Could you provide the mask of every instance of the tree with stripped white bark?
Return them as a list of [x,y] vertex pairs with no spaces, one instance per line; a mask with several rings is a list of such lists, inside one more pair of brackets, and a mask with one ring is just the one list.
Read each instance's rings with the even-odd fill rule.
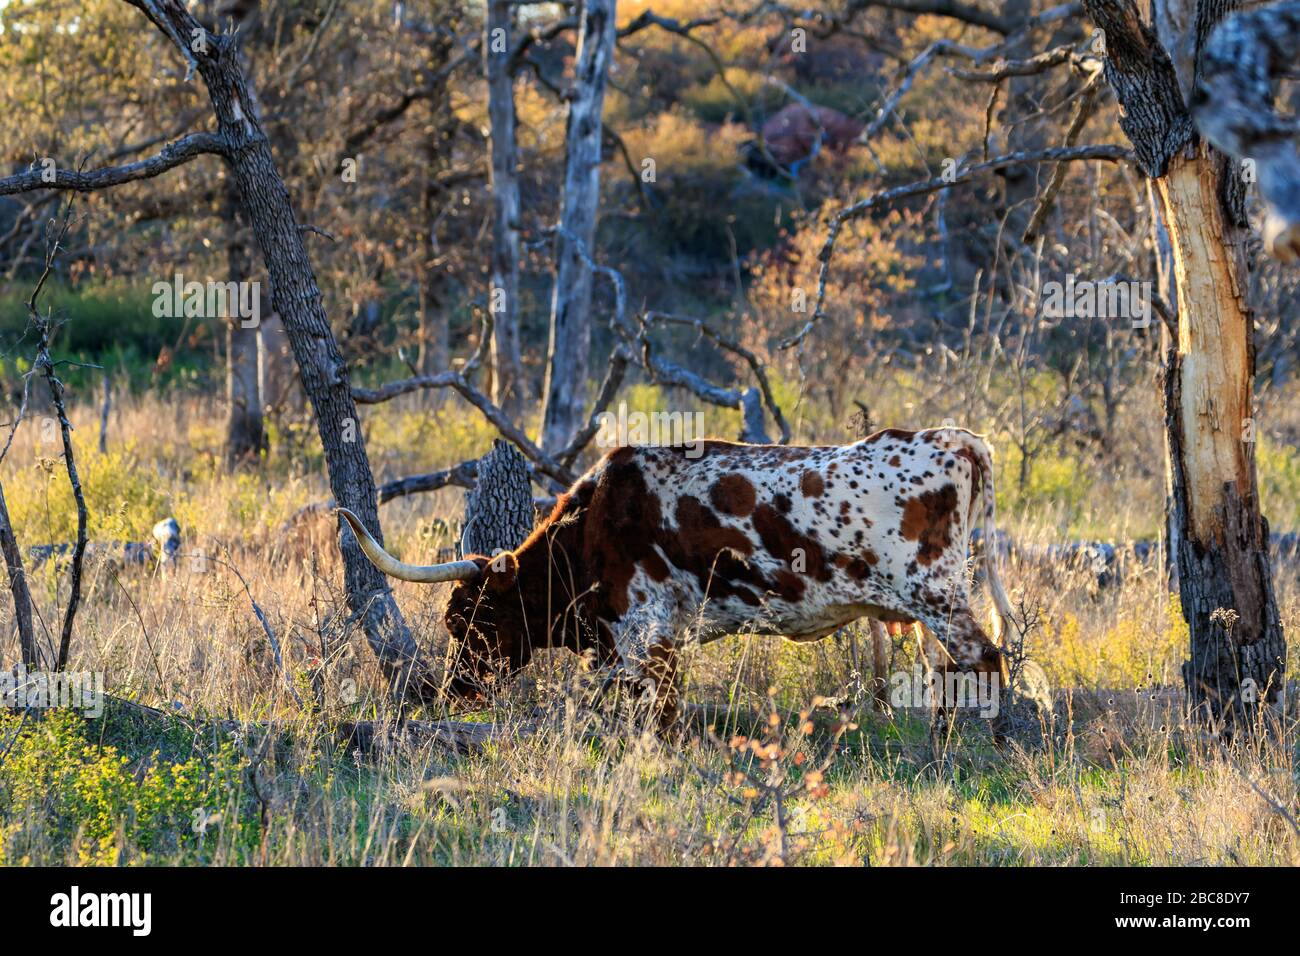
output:
[[491,161],[490,196],[492,219],[492,250],[488,307],[494,321],[491,357],[493,402],[512,418],[517,420],[523,408],[523,374],[520,348],[519,315],[520,199],[512,61],[514,10],[509,0],[490,0],[487,7],[483,53],[488,87]]
[[543,392],[542,448],[554,452],[566,446],[583,422],[590,351],[592,274],[581,249],[593,250],[598,213],[604,96],[616,40],[616,0],[583,0],[579,16],[580,28],[566,122],[566,162],[552,301],[546,375]]

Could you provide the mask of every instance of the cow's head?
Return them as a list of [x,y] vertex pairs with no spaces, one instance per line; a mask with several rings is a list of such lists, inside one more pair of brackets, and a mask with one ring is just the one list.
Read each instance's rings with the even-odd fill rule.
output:
[[363,552],[376,567],[390,577],[420,583],[455,582],[444,617],[451,641],[447,682],[447,693],[462,700],[484,699],[494,687],[527,664],[531,654],[518,584],[518,559],[508,551],[494,557],[472,556],[462,560],[427,566],[403,563],[382,549],[353,513],[340,507],[339,512],[353,532]]

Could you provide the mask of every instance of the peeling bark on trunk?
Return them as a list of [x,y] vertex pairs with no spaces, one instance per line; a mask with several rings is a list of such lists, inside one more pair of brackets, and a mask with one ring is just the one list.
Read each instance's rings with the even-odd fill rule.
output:
[[[1271,580],[1267,524],[1260,513],[1254,461],[1253,385],[1254,367],[1253,320],[1247,297],[1247,265],[1241,180],[1232,175],[1235,166],[1205,144],[1198,145],[1173,63],[1152,28],[1142,21],[1133,0],[1085,0],[1087,15],[1106,32],[1106,75],[1121,105],[1121,126],[1130,138],[1143,171],[1154,179],[1170,243],[1178,306],[1178,337],[1165,369],[1166,431],[1171,502],[1171,549],[1176,560],[1183,614],[1190,628],[1191,659],[1183,666],[1189,706],[1200,717],[1232,724],[1251,717],[1261,704],[1278,699],[1285,671],[1285,646]],[[1236,5],[1228,0],[1202,0],[1195,10],[1194,40],[1177,39],[1177,50],[1194,49],[1198,55],[1216,23]],[[1166,13],[1163,25],[1187,21]]]
[[591,257],[596,255],[594,240],[600,193],[599,182],[604,94],[615,43],[615,0],[584,0],[580,14],[581,28],[566,127],[566,166],[560,232],[557,236],[557,267],[553,293],[541,441],[544,450],[554,453],[565,447],[584,422],[590,344],[592,273],[579,249],[579,241]]
[[519,322],[519,231],[521,212],[516,134],[516,116],[513,95],[513,78],[509,65],[513,42],[513,7],[510,0],[489,0],[484,48],[489,101],[491,160],[490,176],[493,240],[488,307],[494,319],[491,355],[492,381],[492,400],[512,421],[520,418],[524,404]]
[[1244,278],[1238,240],[1222,213],[1215,164],[1203,146],[1193,158],[1176,157],[1157,184],[1171,237],[1180,317],[1178,342],[1166,365],[1166,421],[1176,525],[1182,532],[1172,544],[1176,552],[1183,611],[1191,631],[1191,659],[1183,665],[1190,706],[1204,709],[1215,719],[1252,713],[1255,704],[1276,699],[1282,688],[1286,650],[1271,579],[1267,523],[1260,514],[1254,461],[1252,400],[1254,369],[1251,312],[1244,300]]

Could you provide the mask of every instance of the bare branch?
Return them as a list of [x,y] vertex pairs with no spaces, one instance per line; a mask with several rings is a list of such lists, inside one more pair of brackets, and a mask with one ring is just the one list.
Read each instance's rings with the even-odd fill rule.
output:
[[418,376],[390,383],[375,389],[352,387],[352,397],[359,404],[378,404],[408,393],[428,389],[452,388],[473,405],[497,428],[501,435],[515,444],[537,466],[537,470],[566,487],[572,484],[576,476],[567,468],[543,452],[489,398],[475,388],[458,371],[445,371],[434,375]]
[[71,437],[71,426],[66,413],[63,382],[53,374],[57,364],[52,361],[49,350],[53,327],[53,318],[41,316],[38,307],[39,296],[53,268],[53,263],[72,225],[72,204],[70,200],[61,224],[48,244],[44,269],[27,303],[28,313],[40,336],[32,373],[45,376],[60,427],[64,461],[77,511],[77,537],[71,561],[70,592],[64,615],[60,643],[55,663],[55,671],[61,671],[66,667],[75,619],[80,602],[83,565],[87,542],[88,512],[75,460]]
[[47,174],[43,168],[34,168],[0,180],[0,196],[46,189],[70,190],[77,192],[87,192],[111,187],[138,180],[152,178],[205,154],[224,155],[227,151],[225,139],[215,134],[207,133],[193,133],[173,142],[151,157],[121,166],[110,166],[86,172],[57,167],[53,170],[54,178],[48,182],[44,178]]
[[588,424],[578,431],[568,445],[557,456],[557,461],[569,468],[585,448],[600,430],[600,419],[612,401],[622,384],[631,357],[625,347],[619,346],[612,351],[604,380],[601,385],[588,420]]
[[1021,28],[1022,24],[973,4],[964,3],[959,0],[852,0],[848,7],[849,16],[863,9],[875,7],[911,13],[936,15],[950,18],[1004,35],[1010,34]]
[[1043,73],[1062,65],[1067,64],[1082,69],[1090,62],[1096,62],[1098,58],[1089,54],[1081,54],[1070,45],[1062,45],[1035,55],[1026,59],[1012,60],[1000,60],[992,67],[986,70],[977,70],[954,68],[948,70],[952,75],[966,80],[994,82],[1013,77],[1035,75]]
[[782,444],[788,443],[792,436],[792,431],[775,399],[765,368],[752,351],[742,346],[738,341],[697,318],[650,311],[642,317],[647,324],[662,323],[693,328],[700,334],[710,339],[721,348],[738,356],[749,366],[758,382],[762,401],[775,420],[782,435]]
[[[1059,162],[1053,169],[1048,183],[1039,200],[1022,237],[1022,242],[1029,243],[1036,238],[1055,204],[1056,197],[1065,180],[1067,165]],[[1083,129],[1096,107],[1099,93],[1098,74],[1089,81],[1077,106],[1068,128],[1062,146],[1069,147],[1075,145]]]

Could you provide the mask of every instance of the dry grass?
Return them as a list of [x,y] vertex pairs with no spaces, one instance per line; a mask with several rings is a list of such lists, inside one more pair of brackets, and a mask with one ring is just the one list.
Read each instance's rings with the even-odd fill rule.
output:
[[[573,689],[589,678],[571,654],[543,655],[491,711],[462,717],[497,722],[507,733],[468,754],[413,740],[361,755],[334,742],[340,721],[393,718],[363,639],[348,628],[330,520],[293,537],[276,530],[298,506],[326,496],[310,440],[282,429],[276,454],[260,473],[227,474],[217,465],[221,429],[208,400],[130,401],[114,414],[110,456],[93,451],[93,412],[79,414],[79,442],[96,536],[139,538],[161,516],[173,513],[208,560],[169,572],[91,570],[74,646],[73,670],[103,672],[109,693],[172,712],[162,721],[114,707],[101,719],[0,717],[0,862],[359,864],[1280,864],[1300,862],[1295,718],[1287,718],[1259,748],[1226,750],[1180,720],[1175,693],[1186,634],[1156,572],[1136,573],[1119,587],[1096,593],[1085,575],[1058,569],[1050,580],[1018,566],[1005,571],[1017,598],[1040,618],[1027,647],[1062,691],[1054,725],[1022,732],[1008,751],[994,749],[981,720],[964,720],[942,750],[932,748],[924,712],[877,716],[855,691],[869,643],[851,633],[812,645],[740,636],[690,653],[686,700],[730,709],[730,719],[699,720],[673,741],[646,734],[627,713],[578,710]],[[383,477],[444,465],[484,450],[489,433],[454,407],[436,414],[392,405],[369,416],[371,455]],[[71,514],[60,470],[34,444],[38,429],[23,427],[1,472],[22,545],[61,539]],[[460,492],[452,490],[384,506],[392,546],[414,560],[432,559],[460,508]],[[440,622],[442,589],[397,585],[398,600],[434,660],[446,649]],[[1059,539],[1059,511],[1051,500],[1023,501],[1002,519],[1021,539]],[[1113,533],[1157,504],[1147,484],[1112,487]],[[67,584],[43,570],[34,579],[42,634],[55,631]],[[306,706],[295,705],[242,585],[222,562],[238,567],[284,649],[285,673]],[[1277,573],[1285,625],[1294,634],[1299,604],[1293,568]],[[0,655],[10,665],[18,652],[6,606]],[[910,670],[915,651],[900,642],[894,668]],[[1293,450],[1268,466],[1284,475],[1295,467]],[[845,694],[845,712],[817,705],[822,697]]]

